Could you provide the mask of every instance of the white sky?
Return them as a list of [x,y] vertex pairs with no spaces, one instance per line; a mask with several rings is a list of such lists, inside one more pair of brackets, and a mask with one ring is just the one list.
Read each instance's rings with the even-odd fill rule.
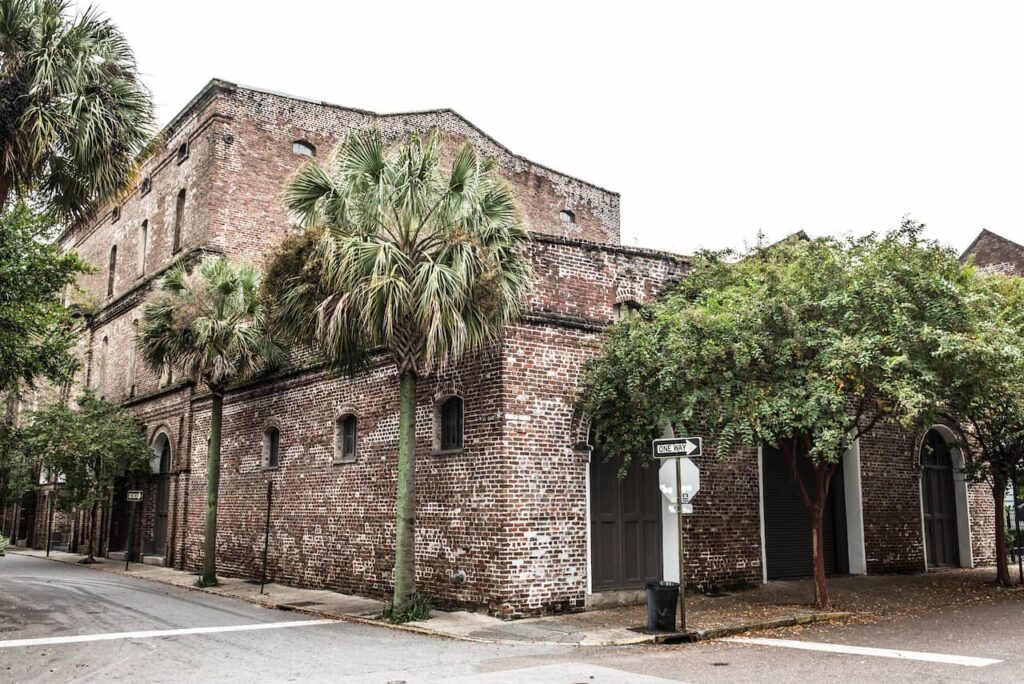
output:
[[928,224],[928,233],[962,250],[982,227],[1024,242],[1024,82],[1024,4],[912,2],[692,2],[446,1],[283,2],[94,0],[126,33],[156,99],[161,123],[168,121],[212,77],[380,112],[452,107],[518,154],[621,193],[623,243],[688,252],[700,247],[743,246],[760,230],[773,239],[801,228],[813,235],[893,228],[905,213]]

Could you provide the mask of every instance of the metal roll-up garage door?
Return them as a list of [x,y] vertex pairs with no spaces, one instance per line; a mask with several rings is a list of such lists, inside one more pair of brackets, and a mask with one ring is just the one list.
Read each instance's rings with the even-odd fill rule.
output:
[[[813,573],[812,544],[809,512],[801,497],[785,456],[776,449],[765,446],[762,451],[763,497],[767,574],[768,580],[810,577]],[[848,573],[845,531],[845,511],[843,506],[842,467],[833,474],[823,520],[825,563],[826,574]],[[805,459],[797,459],[798,467],[809,490],[813,481],[810,465]]]

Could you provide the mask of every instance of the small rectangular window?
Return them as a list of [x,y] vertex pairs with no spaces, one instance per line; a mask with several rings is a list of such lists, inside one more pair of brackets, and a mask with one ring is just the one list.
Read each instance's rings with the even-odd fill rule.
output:
[[334,458],[335,462],[350,462],[356,460],[357,434],[357,418],[353,415],[347,415],[336,420],[335,425],[335,451]]
[[264,434],[264,463],[266,468],[275,468],[279,467],[279,457],[280,435],[278,428],[274,427],[269,427]]
[[460,397],[451,397],[442,404],[441,411],[441,432],[440,447],[442,451],[447,451],[461,449],[463,445],[463,403]]
[[144,275],[146,268],[146,255],[148,247],[148,218],[147,220],[143,220],[139,230],[139,235],[138,270],[138,275]]
[[108,298],[112,296],[114,291],[115,277],[117,257],[117,250],[116,246],[112,246],[110,251],[108,269],[107,296]]
[[172,252],[176,253],[181,250],[181,245],[184,215],[186,195],[184,188],[179,191],[176,199],[172,248]]

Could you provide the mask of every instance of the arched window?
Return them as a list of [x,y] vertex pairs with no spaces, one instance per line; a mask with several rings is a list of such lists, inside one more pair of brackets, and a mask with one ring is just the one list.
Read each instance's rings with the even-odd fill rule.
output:
[[452,451],[462,449],[463,445],[463,400],[457,396],[453,396],[444,400],[439,407],[439,425],[438,446],[440,451]]
[[118,221],[120,217],[120,213],[121,211],[120,206],[113,206],[111,213],[111,222],[113,223]]
[[112,245],[109,256],[108,272],[107,293],[107,297],[111,297],[114,291],[115,275],[117,255],[117,247]]
[[295,154],[312,157],[315,156],[315,146],[304,140],[295,140],[292,149]]
[[638,302],[631,300],[616,303],[613,307],[613,320],[624,320],[636,317],[641,309],[641,306]]
[[559,216],[560,222],[564,224],[568,224],[575,223],[575,213],[568,209],[564,209],[559,212]]
[[139,250],[138,255],[138,275],[144,275],[145,269],[146,256],[148,245],[148,219],[142,221],[139,231],[139,239],[138,246]]
[[356,457],[357,433],[357,419],[355,415],[350,414],[337,418],[335,422],[335,430],[334,461],[338,463],[355,461]]
[[275,426],[270,426],[264,432],[263,448],[264,456],[264,468],[270,469],[279,467],[280,462],[279,458],[280,438],[280,430]]
[[185,208],[186,191],[182,187],[177,196],[175,210],[173,240],[172,251],[176,253],[181,250],[181,243],[183,223],[183,216]]
[[140,195],[144,196],[150,192],[151,188],[151,176],[147,176],[142,179],[140,186]]
[[183,141],[178,148],[176,154],[176,162],[179,164],[183,163],[187,158],[189,153],[188,143]]

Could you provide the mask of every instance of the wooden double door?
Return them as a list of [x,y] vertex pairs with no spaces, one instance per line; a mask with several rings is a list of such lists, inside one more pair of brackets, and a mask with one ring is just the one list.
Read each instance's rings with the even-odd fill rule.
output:
[[617,458],[605,459],[602,450],[595,448],[591,455],[590,469],[591,547],[592,588],[594,592],[634,589],[642,589],[646,582],[660,580],[662,576],[662,545],[661,500],[657,462],[644,467],[634,459],[621,479],[618,474],[622,462]]

